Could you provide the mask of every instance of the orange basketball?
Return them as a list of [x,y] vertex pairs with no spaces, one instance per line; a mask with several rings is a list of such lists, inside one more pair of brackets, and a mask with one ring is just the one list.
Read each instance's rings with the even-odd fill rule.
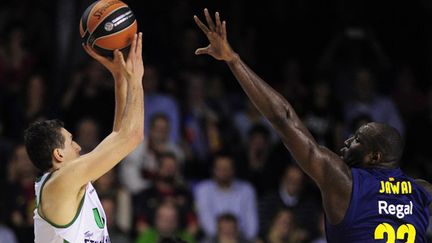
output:
[[127,49],[130,45],[134,35],[137,31],[137,21],[131,9],[124,2],[117,0],[99,0],[90,5],[84,12],[80,21],[80,34],[84,44],[88,44],[100,54],[106,56],[112,56],[115,49],[123,50]]

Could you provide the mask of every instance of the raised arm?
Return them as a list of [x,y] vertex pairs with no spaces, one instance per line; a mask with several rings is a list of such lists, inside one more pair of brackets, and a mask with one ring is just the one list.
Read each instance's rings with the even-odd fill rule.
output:
[[57,185],[69,187],[81,187],[90,181],[94,181],[104,174],[113,167],[136,147],[143,140],[144,120],[144,99],[143,95],[142,79],[144,72],[144,68],[142,60],[142,39],[141,33],[133,40],[131,49],[127,60],[125,61],[121,52],[117,50],[114,53],[114,64],[117,65],[122,74],[123,82],[128,84],[123,87],[127,87],[124,112],[123,113],[122,122],[118,123],[118,128],[103,140],[93,151],[74,160],[69,162],[56,173],[56,177],[62,178]]
[[[65,162],[64,166],[53,172],[51,178],[46,184],[42,193],[42,208],[39,212],[53,222],[59,225],[65,225],[71,222],[74,216],[79,204],[83,197],[87,183],[96,180],[116,165],[122,159],[128,154],[134,150],[138,144],[142,142],[143,138],[144,122],[144,102],[142,82],[142,78],[144,74],[144,68],[142,58],[142,35],[140,32],[139,37],[135,35],[127,60],[125,61],[121,52],[117,50],[114,53],[113,65],[117,66],[124,82],[127,82],[126,89],[125,106],[122,117],[117,129],[104,139],[93,151],[74,160]],[[66,141],[73,143],[71,139]]]
[[[215,23],[211,18],[206,8],[204,11],[208,26],[204,25],[195,15],[194,18],[197,24],[206,35],[210,43],[207,47],[197,49],[196,54],[208,54],[212,56],[216,59],[225,61],[248,96],[257,108],[271,123],[278,132],[284,143],[303,170],[317,183],[321,190],[327,214],[330,218],[334,218],[333,222],[336,222],[344,216],[344,210],[338,210],[343,212],[341,213],[337,212],[336,207],[347,208],[350,198],[352,181],[349,167],[334,153],[324,147],[318,145],[301,121],[292,107],[289,102],[254,73],[240,58],[231,48],[227,40],[226,27],[226,21],[221,22],[218,12],[215,15]],[[331,204],[338,201],[338,203]]]

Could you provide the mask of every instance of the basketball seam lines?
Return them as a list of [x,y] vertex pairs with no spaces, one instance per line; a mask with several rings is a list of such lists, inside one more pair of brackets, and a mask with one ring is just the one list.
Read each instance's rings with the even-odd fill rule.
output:
[[[134,22],[125,28],[119,31],[112,33],[111,34],[102,36],[95,39],[92,45],[92,47],[94,46],[97,40],[103,38],[111,36],[122,32],[132,27],[137,20],[135,18]],[[108,49],[106,49],[102,47],[98,46],[98,47],[106,50],[110,50]]]

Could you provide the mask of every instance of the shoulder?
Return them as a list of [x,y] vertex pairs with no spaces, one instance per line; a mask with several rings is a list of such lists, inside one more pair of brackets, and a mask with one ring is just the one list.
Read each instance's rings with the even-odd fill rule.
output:
[[424,191],[427,191],[432,198],[432,184],[431,184],[427,181],[423,179],[415,179],[415,182],[420,186],[426,190]]

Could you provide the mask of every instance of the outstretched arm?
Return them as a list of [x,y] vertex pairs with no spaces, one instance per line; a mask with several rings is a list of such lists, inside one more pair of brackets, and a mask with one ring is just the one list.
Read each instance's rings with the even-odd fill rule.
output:
[[324,147],[319,146],[299,118],[289,102],[253,72],[240,58],[231,48],[227,40],[226,27],[226,21],[221,22],[219,14],[215,13],[215,21],[214,23],[206,8],[204,11],[208,26],[204,25],[195,15],[194,18],[197,24],[206,35],[210,43],[207,47],[197,49],[196,54],[208,54],[212,56],[216,59],[225,61],[248,96],[261,113],[270,121],[281,137],[285,145],[290,151],[294,158],[307,174],[313,178],[320,188],[323,196],[324,205],[327,214],[332,222],[336,222],[344,217],[345,211],[340,209],[347,209],[350,198],[352,181],[350,170],[348,166],[335,154]]

